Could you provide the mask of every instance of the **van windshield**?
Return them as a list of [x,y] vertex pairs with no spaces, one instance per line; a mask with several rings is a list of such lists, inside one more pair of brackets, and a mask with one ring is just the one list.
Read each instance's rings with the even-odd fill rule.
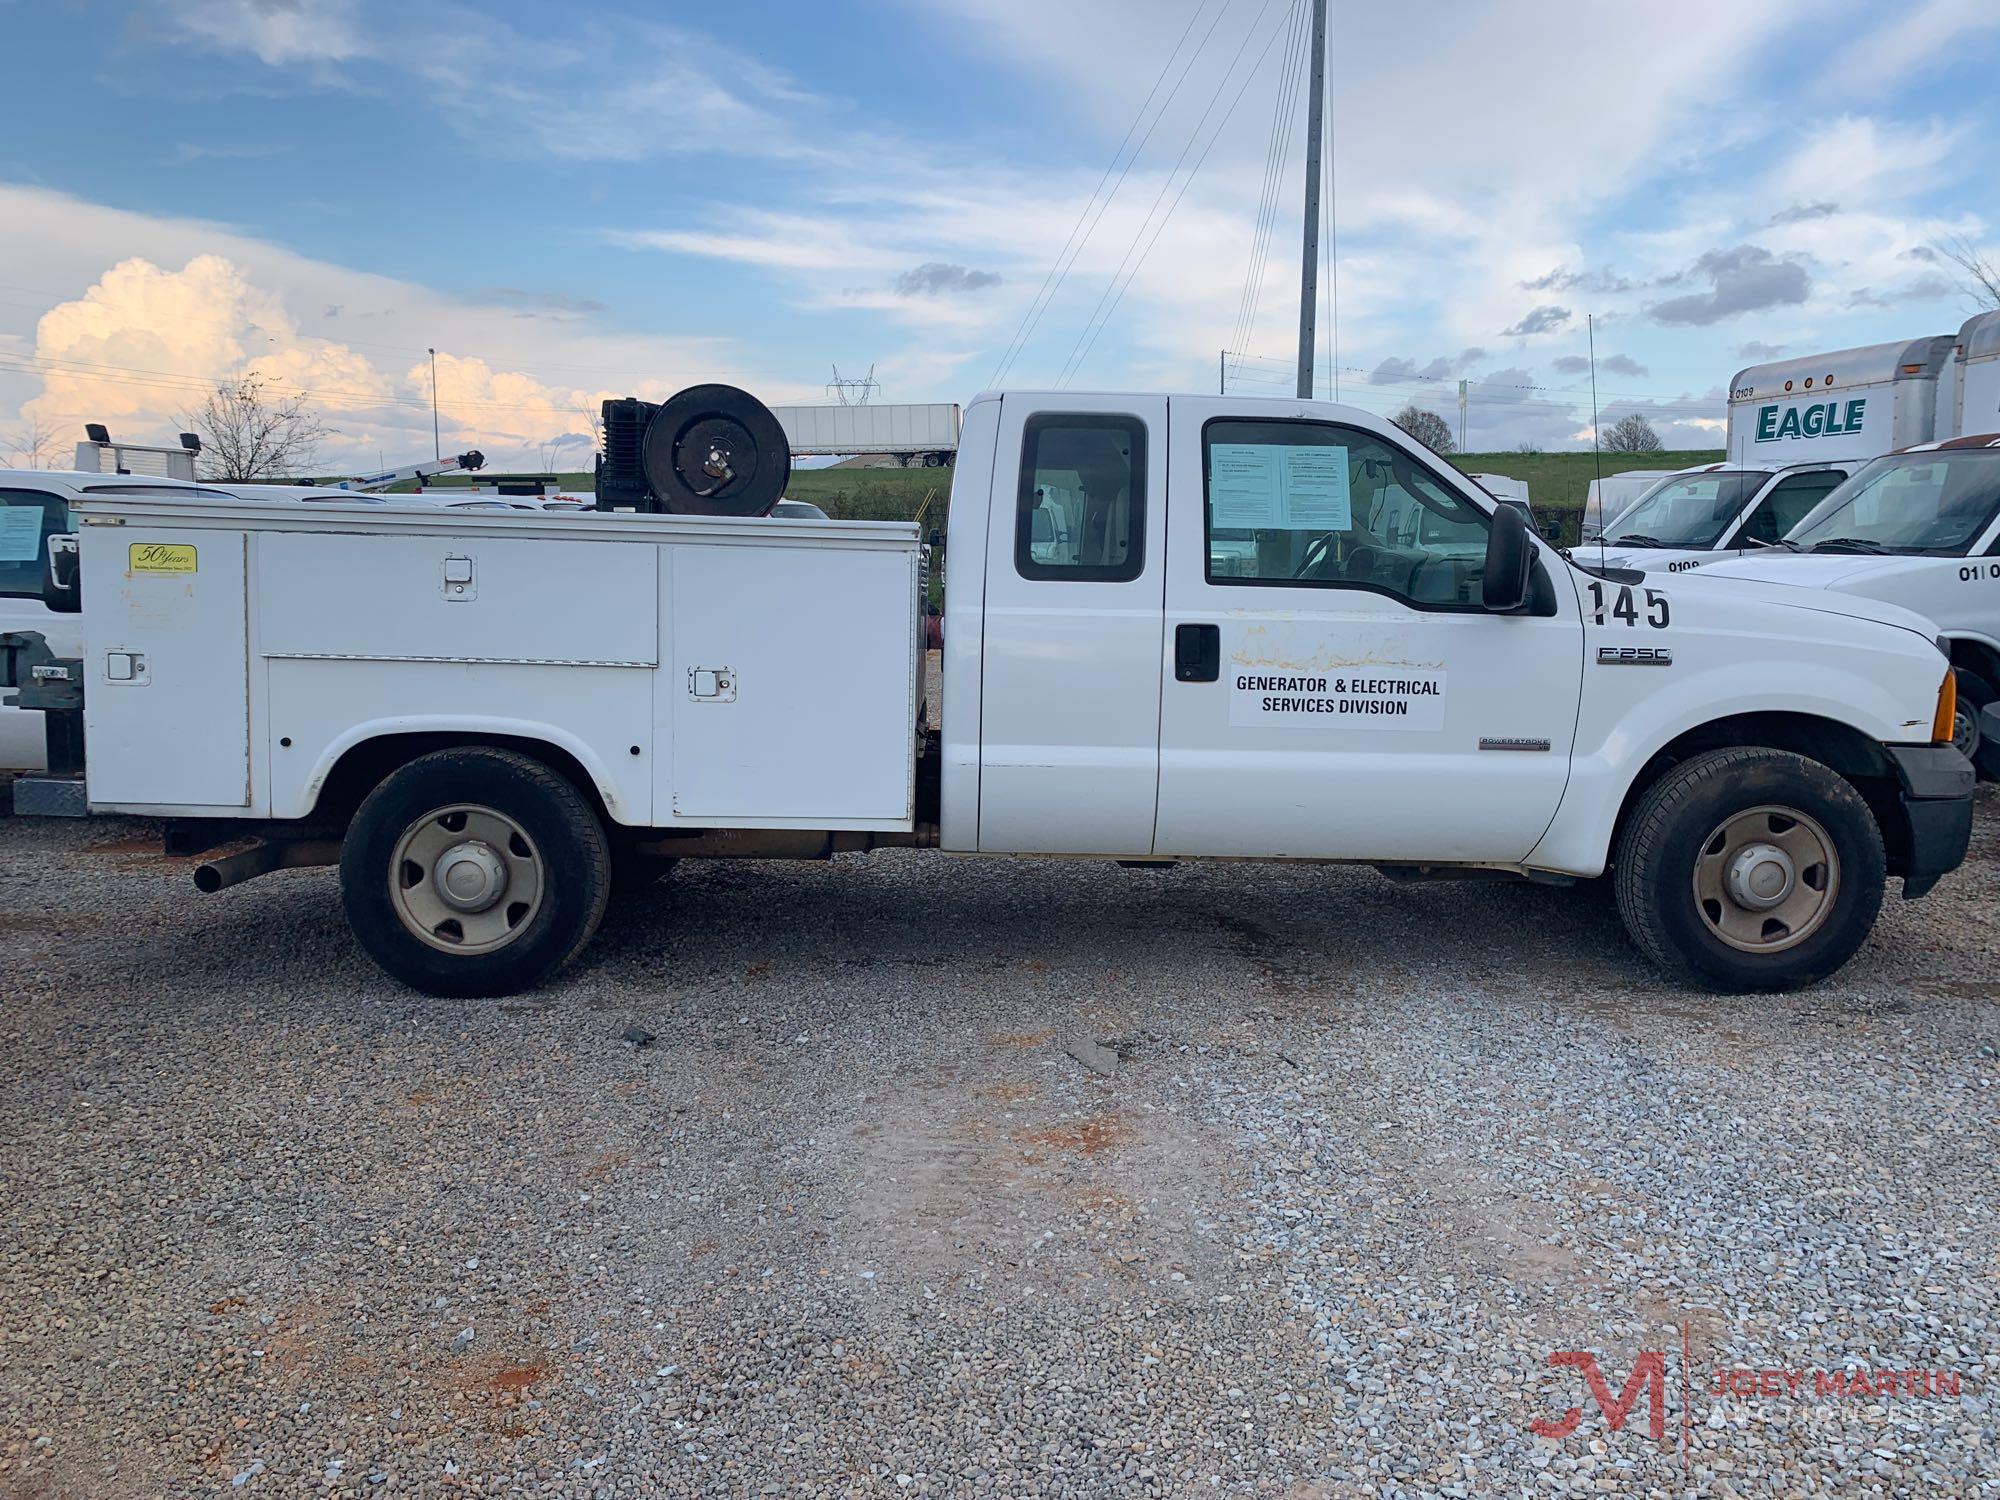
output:
[[1769,475],[1758,471],[1725,471],[1687,475],[1659,486],[1608,527],[1604,540],[1611,545],[1704,549],[1713,545]]
[[1786,538],[1795,546],[1818,552],[1896,553],[1920,555],[1963,555],[1987,528],[2000,506],[2000,449],[1963,449],[1901,454],[1875,460],[1834,491]]

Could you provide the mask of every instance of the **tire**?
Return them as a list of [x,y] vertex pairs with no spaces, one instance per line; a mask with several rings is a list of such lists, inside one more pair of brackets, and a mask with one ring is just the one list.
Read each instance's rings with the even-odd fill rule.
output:
[[1954,722],[1953,744],[1973,762],[1982,780],[2000,780],[2000,744],[1986,738],[1979,728],[1979,711],[2000,698],[2000,691],[1982,676],[1963,667],[1955,668],[1958,712]]
[[[393,977],[428,995],[487,998],[514,993],[544,980],[582,951],[601,921],[612,883],[606,833],[592,805],[569,781],[539,761],[510,750],[482,747],[438,751],[410,762],[380,783],[361,805],[348,831],[340,864],[344,908],[356,937],[375,962]],[[446,887],[447,873],[460,889]]]
[[1757,747],[1708,752],[1675,766],[1644,792],[1626,821],[1615,855],[1615,893],[1621,917],[1633,941],[1655,965],[1677,977],[1727,991],[1777,991],[1813,984],[1840,969],[1865,941],[1881,906],[1886,872],[1881,834],[1871,811],[1852,786],[1826,766],[1793,753]]

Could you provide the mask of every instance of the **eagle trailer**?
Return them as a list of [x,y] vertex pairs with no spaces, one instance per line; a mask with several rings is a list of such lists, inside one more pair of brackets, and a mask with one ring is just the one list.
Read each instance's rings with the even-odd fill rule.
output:
[[90,607],[82,657],[55,660],[33,634],[13,636],[0,658],[66,749],[27,800],[164,819],[174,853],[259,841],[200,866],[195,883],[210,892],[276,868],[338,861],[345,910],[361,944],[391,975],[432,994],[501,995],[544,980],[588,943],[614,885],[686,856],[820,858],[884,845],[1144,861],[1245,858],[1371,863],[1400,878],[1497,874],[1564,884],[1609,871],[1636,946],[1666,969],[1727,989],[1789,988],[1833,973],[1867,937],[1891,875],[1915,898],[1962,861],[1970,832],[1972,769],[1952,741],[1953,682],[1926,621],[1891,604],[1769,584],[1585,570],[1533,536],[1523,518],[1372,414],[1309,400],[1023,392],[983,395],[966,408],[948,518],[941,735],[926,732],[922,616],[928,551],[910,524],[773,517],[791,461],[777,421],[743,392],[700,386],[664,404],[608,403],[597,503],[622,515],[85,497],[49,568],[56,608]]

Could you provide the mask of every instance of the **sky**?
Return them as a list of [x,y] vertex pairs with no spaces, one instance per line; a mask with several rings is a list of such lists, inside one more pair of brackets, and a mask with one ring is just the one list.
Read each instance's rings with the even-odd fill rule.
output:
[[[1306,47],[1300,0],[904,0],[448,4],[408,0],[0,0],[11,96],[0,138],[0,458],[41,434],[64,461],[87,419],[132,442],[166,442],[215,383],[249,374],[320,413],[327,472],[420,460],[432,450],[431,348],[444,448],[478,446],[502,467],[587,467],[597,403],[722,379],[776,402],[825,402],[832,375],[876,380],[876,401],[966,400],[992,386],[1290,394],[1296,374]],[[1467,381],[1466,447],[1589,447],[1591,318],[1601,425],[1642,411],[1672,448],[1717,448],[1730,375],[1763,359],[1953,331],[1975,310],[1941,244],[1999,254],[2000,4],[1992,0],[1682,0],[1671,7],[1586,0],[1331,0],[1327,76],[1331,135],[1317,392],[1384,414],[1414,400],[1458,422],[1457,382]]]

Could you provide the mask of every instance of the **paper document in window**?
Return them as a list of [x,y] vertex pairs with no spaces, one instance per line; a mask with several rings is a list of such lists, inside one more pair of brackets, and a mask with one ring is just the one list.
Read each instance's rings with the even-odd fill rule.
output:
[[36,560],[40,550],[43,518],[43,511],[40,505],[0,506],[0,562],[26,562]]
[[1344,530],[1352,527],[1347,448],[1343,446],[1244,444],[1214,444],[1210,451],[1209,496],[1212,528],[1220,530]]

